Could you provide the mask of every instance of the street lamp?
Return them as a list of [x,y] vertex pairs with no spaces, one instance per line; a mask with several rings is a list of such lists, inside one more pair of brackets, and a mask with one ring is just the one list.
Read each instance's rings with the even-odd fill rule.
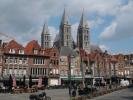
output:
[[84,70],[82,57],[81,55],[81,63],[80,64],[82,77],[82,84],[84,88],[85,86],[85,82],[84,84],[85,80]]
[[71,98],[71,54],[69,54],[68,57],[68,68],[69,66],[68,74],[69,86],[69,94]]
[[113,75],[114,73],[113,77],[114,75],[115,85],[117,83],[116,80],[116,66],[117,60],[113,57],[112,61],[111,61],[113,65],[113,71],[114,72]]
[[[71,88],[72,90],[71,86],[72,88],[71,77],[72,77],[71,72],[71,61],[72,63],[71,58],[74,58],[74,55],[69,54],[68,57],[68,66],[69,68],[68,73],[69,85],[69,94],[71,98]],[[75,76],[74,75],[74,77],[75,77]]]
[[93,64],[95,63],[92,59],[90,62],[90,72],[91,78],[90,83],[91,81],[90,85],[91,83],[91,95],[93,91],[92,92],[93,81],[94,75],[93,71],[94,73],[93,68]]

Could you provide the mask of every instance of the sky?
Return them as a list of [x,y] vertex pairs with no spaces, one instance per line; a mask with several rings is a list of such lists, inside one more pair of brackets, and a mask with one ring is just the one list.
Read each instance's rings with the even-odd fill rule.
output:
[[[59,31],[59,27],[64,8],[66,8],[67,14],[69,18],[69,23],[71,24],[72,30],[71,32],[74,40],[76,41],[77,31],[77,27],[78,27],[81,15],[84,8],[84,13],[86,20],[88,23],[90,30],[90,36],[91,44],[98,45],[99,45],[102,50],[109,50],[107,51],[113,54],[123,53],[126,54],[133,53],[133,44],[132,46],[133,40],[133,0],[0,0],[0,38],[4,41],[10,41],[11,39],[15,39],[19,43],[25,45],[30,41],[34,39],[34,40],[38,40],[40,44],[41,34],[44,23],[47,23],[49,28],[50,33],[52,37],[52,42]],[[7,36],[3,35],[1,34],[6,34]]]

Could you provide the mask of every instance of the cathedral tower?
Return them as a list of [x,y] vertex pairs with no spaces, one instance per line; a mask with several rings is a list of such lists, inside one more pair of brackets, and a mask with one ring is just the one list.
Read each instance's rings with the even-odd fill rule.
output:
[[47,24],[44,24],[43,29],[41,36],[41,47],[44,49],[50,48],[51,46],[51,39],[48,28]]
[[59,36],[59,43],[60,47],[65,46],[70,47],[68,48],[73,48],[72,41],[71,30],[71,26],[68,21],[68,16],[66,15],[66,11],[64,8],[64,11],[60,25]]
[[90,41],[89,37],[90,39],[89,34],[89,28],[87,22],[84,17],[84,13],[82,13],[82,14],[78,28],[77,35],[77,46],[79,49],[83,49],[87,52],[90,53]]

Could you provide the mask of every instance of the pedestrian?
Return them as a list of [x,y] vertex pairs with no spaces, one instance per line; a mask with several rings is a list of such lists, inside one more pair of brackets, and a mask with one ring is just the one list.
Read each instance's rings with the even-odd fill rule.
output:
[[76,90],[74,88],[72,92],[72,97],[76,97]]

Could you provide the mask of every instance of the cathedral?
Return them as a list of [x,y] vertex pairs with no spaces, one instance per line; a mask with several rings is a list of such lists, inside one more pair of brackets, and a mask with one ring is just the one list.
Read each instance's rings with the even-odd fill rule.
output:
[[[97,46],[93,45],[90,44],[90,33],[88,24],[86,19],[85,18],[84,13],[83,11],[80,19],[79,25],[77,29],[77,43],[75,43],[75,41],[73,39],[71,31],[71,24],[70,24],[65,8],[64,10],[60,24],[59,28],[59,32],[56,36],[54,41],[52,47],[58,48],[60,51],[62,47],[66,47],[72,50],[76,48],[85,50],[88,54],[89,53],[92,51],[96,50],[100,50],[101,49]],[[48,26],[45,24],[43,28],[43,30],[41,36],[41,44],[42,48],[46,49],[51,47],[51,45],[50,34],[48,30]]]

